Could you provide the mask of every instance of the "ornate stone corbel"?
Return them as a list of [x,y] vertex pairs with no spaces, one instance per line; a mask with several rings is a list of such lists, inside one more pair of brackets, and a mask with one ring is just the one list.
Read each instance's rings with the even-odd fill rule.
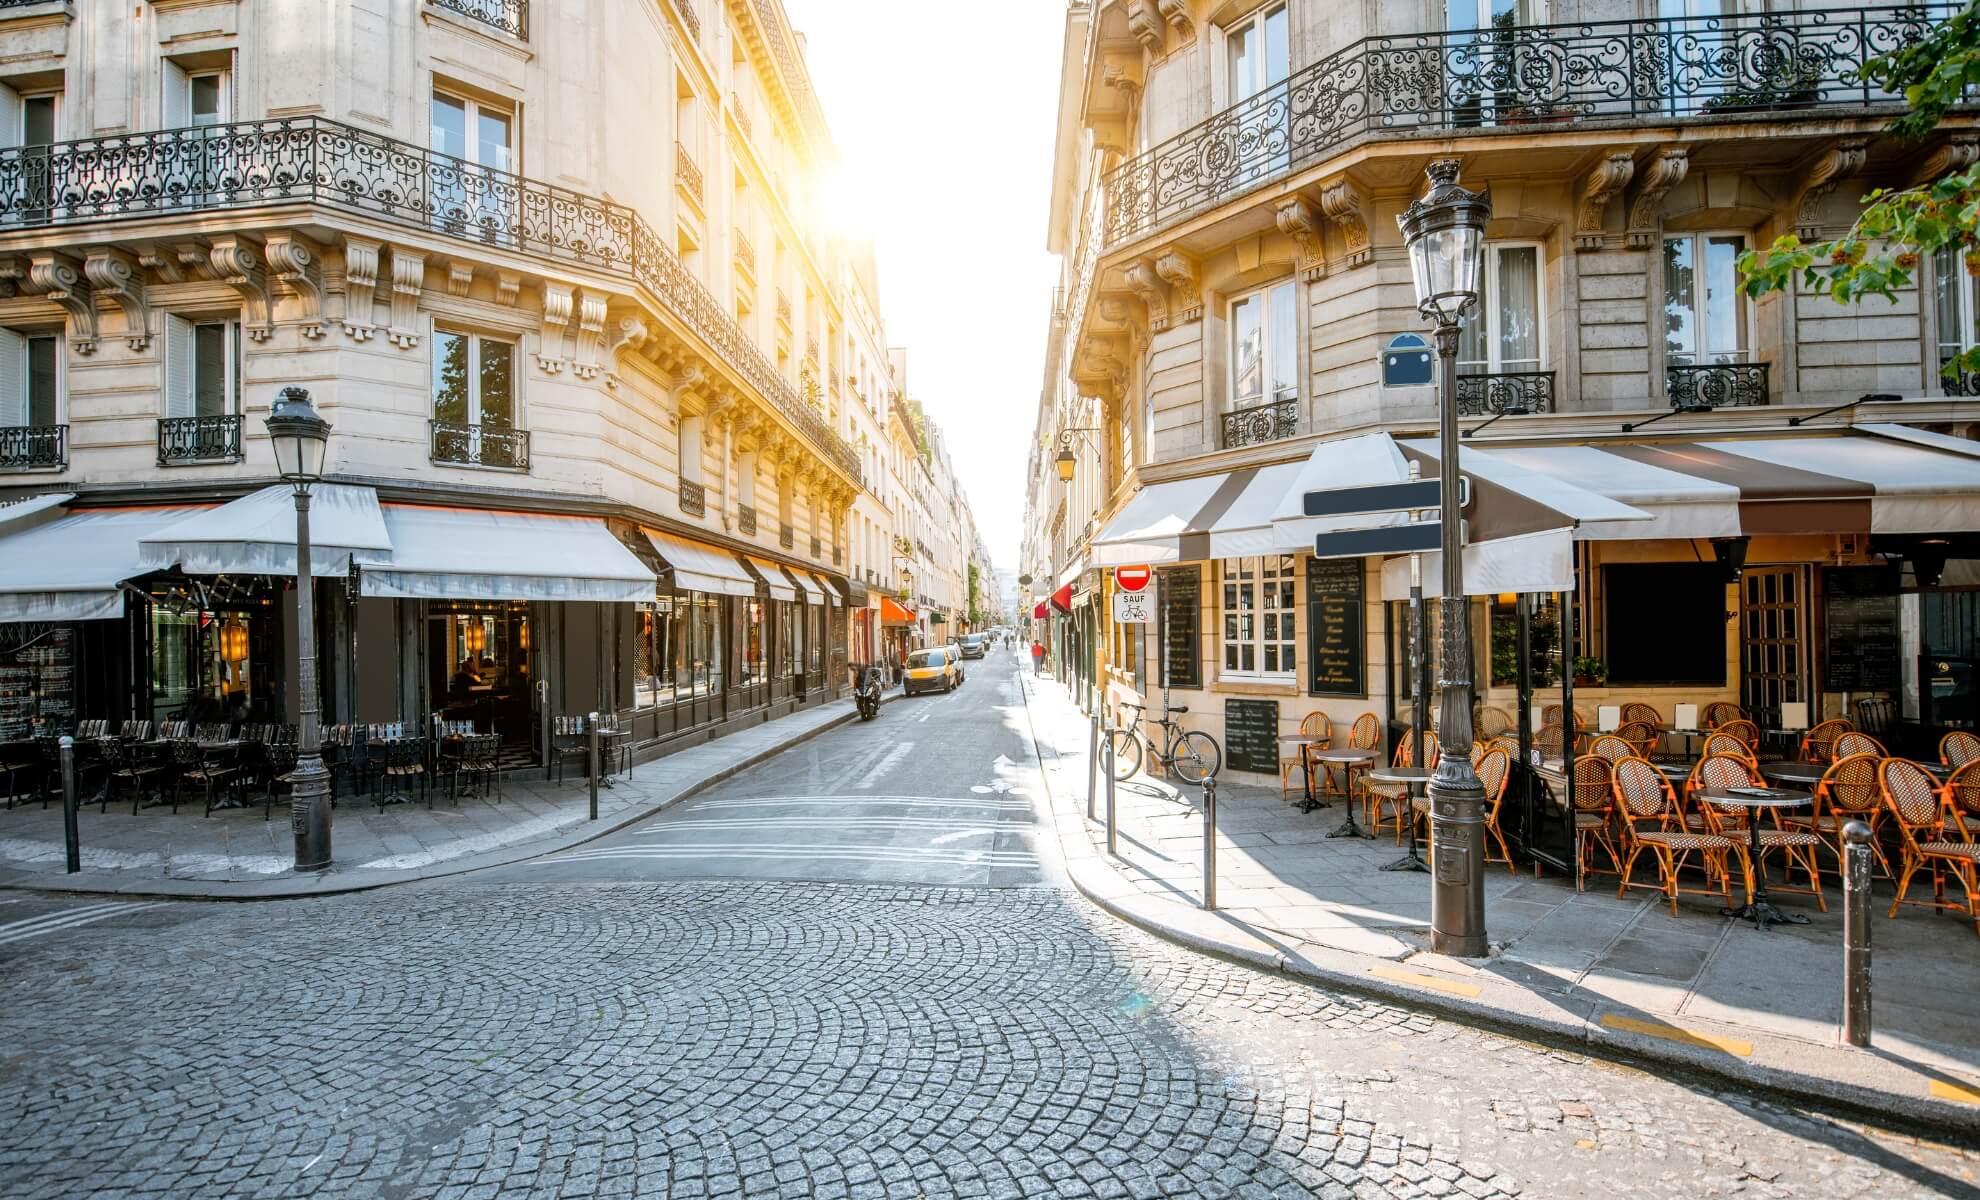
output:
[[624,352],[641,353],[654,336],[650,328],[643,319],[636,317],[625,317],[616,323],[606,347],[607,356],[615,357]]
[[1168,286],[1158,275],[1151,260],[1142,260],[1129,264],[1123,271],[1124,279],[1142,301],[1151,330],[1160,332],[1170,326]]
[[1083,394],[1117,398],[1126,392],[1127,369],[1120,335],[1093,334],[1082,340],[1076,353],[1072,378]]
[[425,256],[394,245],[391,250],[391,322],[388,337],[403,350],[415,347],[420,339],[417,314],[424,283]]
[[300,328],[304,337],[313,340],[323,336],[325,329],[320,253],[309,240],[292,231],[277,231],[268,236],[265,247],[269,268],[285,293],[296,298],[301,311]]
[[1369,204],[1366,196],[1354,182],[1344,177],[1322,184],[1320,192],[1320,206],[1326,217],[1340,227],[1345,245],[1345,263],[1351,269],[1372,261],[1372,248],[1368,225]]
[[202,236],[178,240],[170,248],[170,256],[177,262],[178,272],[183,279],[210,281],[218,278],[210,262],[210,241]]
[[100,247],[89,251],[84,264],[84,274],[97,291],[108,296],[122,311],[126,326],[125,340],[130,349],[140,351],[146,349],[151,339],[151,324],[141,268],[134,256],[119,249]]
[[497,272],[496,302],[512,307],[518,303],[522,278],[521,273],[503,270]]
[[347,235],[344,245],[344,312],[342,323],[345,334],[360,342],[367,340],[379,328],[373,319],[381,242]]
[[669,391],[669,395],[676,411],[680,411],[684,401],[690,401],[702,388],[709,378],[698,363],[690,363],[675,375]]
[[578,313],[578,330],[573,371],[577,377],[588,381],[596,378],[601,370],[599,359],[604,340],[607,299],[607,295],[586,291],[581,297]]
[[1634,160],[1630,152],[1617,151],[1606,154],[1585,181],[1577,207],[1575,241],[1576,249],[1584,251],[1600,250],[1610,242],[1605,227],[1608,205],[1626,186],[1634,175]]
[[1181,252],[1171,249],[1155,257],[1154,266],[1157,274],[1170,285],[1170,310],[1172,321],[1178,324],[1186,324],[1201,317],[1203,306],[1201,288],[1195,261]]
[[1912,177],[1912,187],[1925,184],[1955,171],[1964,170],[1980,160],[1980,136],[1970,131],[1954,132],[1948,141],[1935,148],[1919,167]]
[[21,293],[31,286],[29,279],[29,263],[26,258],[18,255],[0,255],[0,296],[11,297]]
[[240,235],[227,235],[213,239],[208,260],[215,274],[239,293],[243,303],[243,327],[248,336],[257,342],[266,340],[273,333],[273,306],[267,273],[256,244]]
[[71,346],[77,353],[86,355],[94,352],[99,341],[97,312],[91,283],[69,256],[50,251],[37,251],[30,257],[29,278],[35,288],[62,307],[68,318],[68,334]]
[[1145,336],[1148,326],[1148,318],[1145,308],[1134,293],[1115,290],[1101,292],[1098,297],[1097,310],[1100,320],[1107,325]]
[[182,270],[176,251],[163,243],[151,243],[139,247],[137,261],[145,270],[156,274],[162,283],[181,283],[186,277]]
[[1127,23],[1129,31],[1150,53],[1159,55],[1163,48],[1166,32],[1161,16],[1153,0],[1130,0],[1127,6]]
[[472,262],[456,259],[447,261],[447,290],[449,295],[458,298],[468,297],[473,282],[474,270]]
[[1655,244],[1661,233],[1661,204],[1665,195],[1683,181],[1688,171],[1688,151],[1683,147],[1667,146],[1659,149],[1646,168],[1639,191],[1630,206],[1625,236],[1625,244],[1634,249],[1645,249]]
[[1841,139],[1826,147],[1813,163],[1797,197],[1794,207],[1794,232],[1805,241],[1818,240],[1821,235],[1820,204],[1846,178],[1860,171],[1867,158],[1868,138],[1860,136]]
[[1193,27],[1189,12],[1187,0],[1157,0],[1157,7],[1167,21],[1183,39],[1187,40],[1193,37]]
[[1326,268],[1321,236],[1319,215],[1303,196],[1291,195],[1278,201],[1274,209],[1277,228],[1294,240],[1297,253],[1296,268],[1302,278],[1310,281],[1325,276]]
[[539,368],[547,373],[554,374],[560,371],[567,361],[562,352],[574,306],[574,289],[564,284],[545,282],[542,286],[542,332],[536,357]]

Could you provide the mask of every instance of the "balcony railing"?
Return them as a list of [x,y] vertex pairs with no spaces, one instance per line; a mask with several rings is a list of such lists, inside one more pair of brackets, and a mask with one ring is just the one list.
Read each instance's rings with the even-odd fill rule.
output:
[[740,533],[746,536],[753,536],[757,531],[757,513],[754,507],[747,505],[738,505],[738,526]]
[[67,467],[67,425],[0,426],[0,472],[59,471]]
[[1857,73],[1865,61],[1909,45],[1963,6],[1941,2],[1908,6],[1532,26],[1366,38],[1354,43],[1125,162],[1108,177],[1107,243],[1115,247],[1242,194],[1261,183],[1318,161],[1366,134],[1435,137],[1467,129],[1541,127],[1558,122],[1669,120],[1794,109],[1876,105],[1902,102]]
[[451,11],[481,22],[519,39],[527,40],[528,28],[529,0],[428,0],[436,7]]
[[1238,409],[1222,414],[1222,445],[1225,449],[1274,441],[1296,436],[1299,405],[1297,398],[1273,401]]
[[1683,365],[1674,364],[1666,366],[1666,393],[1673,408],[1710,408],[1764,406],[1769,400],[1768,363],[1751,363]]
[[822,539],[815,536],[810,538],[810,547],[809,551],[810,557],[816,559],[822,555],[823,547]]
[[1941,373],[1937,377],[1942,394],[1949,397],[1968,398],[1980,396],[1980,373],[1962,370],[1949,377],[1943,373],[1946,362],[1940,362]]
[[779,526],[779,546],[787,550],[795,548],[795,533],[792,524],[784,523]]
[[519,471],[528,471],[530,438],[528,430],[431,420],[432,462],[474,466]]
[[754,277],[756,260],[753,247],[745,235],[738,230],[735,234],[735,262]]
[[1555,373],[1550,371],[1461,374],[1456,379],[1457,412],[1461,416],[1495,416],[1509,412],[1530,414],[1555,412]]
[[684,146],[676,142],[676,185],[699,206],[704,203],[704,180],[703,173]]
[[87,224],[160,214],[285,207],[308,203],[617,275],[645,288],[657,305],[677,315],[827,458],[856,481],[861,479],[858,456],[818,414],[808,408],[728,312],[673,253],[651,224],[631,208],[463,160],[323,118],[304,116],[84,139],[45,146],[0,149],[0,231],[60,224]]
[[678,488],[679,508],[684,515],[698,517],[706,515],[706,492],[702,484],[680,479]]
[[160,466],[237,461],[242,457],[241,444],[242,417],[236,414],[169,418],[159,420],[157,430],[157,461]]
[[692,0],[675,0],[675,5],[682,19],[694,37],[698,39],[701,33],[701,28],[698,13]]

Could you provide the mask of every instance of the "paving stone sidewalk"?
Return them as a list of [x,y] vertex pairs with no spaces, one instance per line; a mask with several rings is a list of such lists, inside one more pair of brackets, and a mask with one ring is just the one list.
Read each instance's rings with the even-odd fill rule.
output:
[[293,843],[285,801],[278,800],[267,820],[260,804],[203,815],[197,797],[174,813],[163,805],[132,814],[128,804],[80,807],[81,874],[66,874],[61,805],[32,803],[0,811],[0,887],[133,895],[246,899],[329,894],[424,879],[513,862],[577,845],[637,822],[762,760],[855,717],[850,699],[823,704],[639,765],[600,790],[598,820],[588,818],[588,788],[574,771],[563,783],[545,781],[535,767],[504,778],[498,795],[449,799],[444,783],[432,793],[432,808],[415,791],[413,802],[379,807],[368,798],[341,797],[333,814],[333,868],[305,875],[292,871]]
[[1762,931],[1720,916],[1715,899],[1681,898],[1678,916],[1643,892],[1618,900],[1614,876],[1598,876],[1579,894],[1570,879],[1492,865],[1485,880],[1490,959],[1455,961],[1429,952],[1430,876],[1379,870],[1403,854],[1390,832],[1373,841],[1326,836],[1343,822],[1339,803],[1304,814],[1274,788],[1219,781],[1217,912],[1201,910],[1203,830],[1200,790],[1144,775],[1116,786],[1118,855],[1105,853],[1104,820],[1087,820],[1089,724],[1061,684],[1032,676],[1025,687],[1072,879],[1093,899],[1129,920],[1215,952],[1298,971],[1546,1032],[1679,1060],[1775,1087],[1867,1105],[1890,1101],[1922,1119],[1980,1129],[1980,943],[1969,921],[1911,908],[1888,920],[1889,887],[1881,883],[1873,900],[1875,1040],[1867,1051],[1840,1044],[1842,896],[1828,888],[1826,915],[1806,896],[1776,896],[1780,907],[1806,914],[1811,922]]

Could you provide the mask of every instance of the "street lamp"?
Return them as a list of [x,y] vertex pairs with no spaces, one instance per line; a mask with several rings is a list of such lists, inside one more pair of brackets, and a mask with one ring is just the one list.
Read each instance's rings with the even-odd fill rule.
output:
[[1463,585],[1458,423],[1455,371],[1461,317],[1476,304],[1483,235],[1492,210],[1488,191],[1468,191],[1457,183],[1460,161],[1446,158],[1429,165],[1430,189],[1397,218],[1408,249],[1420,313],[1434,323],[1439,366],[1442,593],[1442,688],[1440,698],[1440,744],[1444,749],[1428,789],[1433,845],[1432,951],[1459,957],[1484,957],[1488,952],[1482,885],[1484,852],[1483,787],[1471,763],[1473,683],[1467,603]]
[[1062,482],[1069,483],[1073,481],[1076,469],[1076,458],[1072,449],[1076,435],[1097,433],[1098,429],[1094,427],[1069,427],[1061,430],[1058,437],[1060,449],[1054,460],[1058,475]]
[[291,816],[296,871],[312,871],[326,869],[332,861],[330,818],[329,777],[321,758],[319,707],[308,514],[311,487],[321,479],[331,425],[316,412],[307,389],[291,386],[282,390],[266,422],[280,475],[293,486],[297,516],[296,547],[299,720],[297,764],[293,773]]

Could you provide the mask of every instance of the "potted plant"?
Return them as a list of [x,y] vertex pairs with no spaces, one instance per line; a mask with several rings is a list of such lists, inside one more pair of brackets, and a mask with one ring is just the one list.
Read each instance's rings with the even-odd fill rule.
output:
[[1607,679],[1607,668],[1602,659],[1589,656],[1579,656],[1574,659],[1573,668],[1575,686],[1603,686]]

